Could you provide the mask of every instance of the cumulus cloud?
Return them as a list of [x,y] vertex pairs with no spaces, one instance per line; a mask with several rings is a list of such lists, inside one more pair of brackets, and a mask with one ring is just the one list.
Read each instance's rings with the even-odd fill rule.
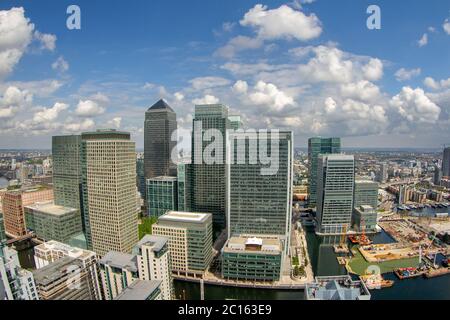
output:
[[244,36],[236,36],[228,41],[226,45],[218,49],[214,54],[221,57],[229,59],[234,57],[238,52],[251,49],[255,49],[259,48],[263,45],[263,41],[261,39]]
[[446,19],[443,24],[442,26],[444,31],[449,35],[450,35],[450,20],[448,19]]
[[56,47],[56,42],[57,38],[55,35],[51,34],[45,34],[38,31],[35,31],[34,36],[35,39],[39,41],[41,45],[41,49],[44,50],[54,51]]
[[184,96],[181,92],[176,92],[174,95],[175,99],[178,101],[183,101],[185,97]]
[[410,122],[431,123],[435,123],[438,119],[441,111],[440,107],[430,100],[421,88],[412,89],[411,87],[403,87],[400,93],[393,97],[390,101],[390,105],[405,119]]
[[2,96],[0,100],[0,118],[12,118],[16,113],[25,108],[31,105],[33,98],[32,94],[25,90],[21,90],[18,88],[13,86],[9,86],[5,91]]
[[380,91],[378,87],[372,83],[366,80],[361,80],[360,82],[354,83],[343,84],[341,87],[341,92],[344,97],[355,98],[365,101],[371,101],[375,99],[380,96]]
[[371,58],[369,62],[364,66],[363,66],[362,70],[364,74],[365,78],[371,81],[376,81],[381,79],[383,75],[383,65],[382,61],[376,58]]
[[80,121],[72,121],[72,119],[68,119],[68,121],[64,124],[63,129],[64,131],[74,133],[78,133],[84,131],[91,130],[95,127],[95,123],[92,119],[88,118]]
[[191,84],[194,90],[202,90],[217,87],[226,86],[230,84],[230,80],[220,77],[210,76],[206,76],[208,77],[198,77],[193,79],[189,81]]
[[64,103],[56,102],[53,107],[49,108],[45,108],[40,111],[39,111],[34,114],[33,121],[35,123],[43,123],[53,121],[57,119],[60,113],[61,112],[67,109],[68,109],[68,105]]
[[247,93],[248,87],[248,86],[247,82],[242,80],[238,80],[232,87],[233,91],[240,94]]
[[75,110],[75,114],[81,117],[88,117],[97,116],[102,114],[105,112],[105,108],[99,105],[96,101],[90,100],[80,100]]
[[406,81],[418,76],[421,74],[421,68],[411,69],[400,68],[400,69],[396,71],[395,76],[398,82],[399,81]]
[[254,92],[250,93],[248,97],[251,102],[256,105],[260,105],[265,106],[270,110],[282,110],[286,106],[290,105],[294,105],[294,99],[282,91],[277,88],[278,87],[271,83],[266,83],[262,81],[258,81],[254,88]]
[[62,73],[66,72],[69,68],[69,64],[68,63],[64,58],[65,57],[60,56],[52,65],[52,69]]
[[109,121],[108,122],[108,126],[110,126],[114,128],[119,129],[121,125],[122,117],[115,117]]
[[192,100],[192,103],[196,105],[217,104],[219,103],[219,99],[216,97],[212,95],[207,94],[202,98],[200,98]]
[[421,47],[426,46],[428,43],[428,35],[426,32],[417,42],[418,46]]
[[438,80],[436,80],[431,77],[426,77],[424,80],[424,85],[431,89],[436,90],[443,88],[447,88],[450,87],[450,78],[446,79]]
[[245,14],[243,19],[239,22],[243,26],[249,26],[255,29],[259,38],[264,40],[287,39],[296,39],[302,41],[307,41],[319,37],[322,31],[321,23],[318,17],[314,14],[307,15],[286,5],[283,5],[276,9],[268,9],[268,7],[261,4],[257,4]]

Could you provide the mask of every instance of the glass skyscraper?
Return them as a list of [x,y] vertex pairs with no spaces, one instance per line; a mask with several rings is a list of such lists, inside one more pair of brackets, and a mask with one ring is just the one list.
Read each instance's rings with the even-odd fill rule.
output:
[[178,188],[177,186],[178,200],[178,211],[187,211],[185,192],[186,188],[186,177],[185,173],[186,165],[185,163],[179,163],[177,167],[177,180]]
[[446,147],[443,152],[443,156],[442,171],[442,175],[445,177],[450,177],[450,147]]
[[170,106],[165,101],[161,99],[148,109],[145,114],[144,137],[144,156],[145,178],[147,179],[162,176],[176,176],[176,166],[172,160],[171,154],[176,145],[177,141],[172,141],[172,133],[177,130],[176,114]]
[[317,178],[318,158],[319,154],[326,154],[341,153],[341,142],[340,138],[330,138],[314,137],[308,139],[308,156],[309,178],[309,185],[308,192],[309,206],[314,208],[317,204]]
[[178,207],[177,184],[177,177],[161,176],[162,177],[157,177],[146,180],[147,193],[148,197],[147,201],[148,215],[154,217],[159,217],[163,215],[168,211],[172,210],[176,211]]

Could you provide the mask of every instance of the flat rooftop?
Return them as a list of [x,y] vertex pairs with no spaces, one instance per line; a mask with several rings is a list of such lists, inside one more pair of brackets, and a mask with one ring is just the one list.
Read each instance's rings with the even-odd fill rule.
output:
[[27,206],[25,207],[31,209],[34,211],[42,212],[42,213],[54,215],[58,216],[59,215],[63,215],[75,212],[79,211],[78,210],[74,208],[67,207],[56,205],[55,205],[53,201],[47,201],[43,202],[36,202],[36,203],[32,205]]
[[70,257],[66,256],[44,267],[33,272],[34,279],[36,284],[45,286],[64,276],[68,271],[68,269],[73,271],[73,267],[76,266],[82,268],[82,263],[80,260]]
[[70,257],[77,258],[84,258],[89,257],[96,254],[92,251],[86,250],[78,248],[73,247],[69,245],[53,240],[51,240],[38,245],[34,248],[35,252],[39,252],[40,251],[44,252],[49,251],[59,251]]
[[158,223],[161,222],[167,221],[174,222],[181,222],[198,223],[202,223],[208,220],[211,216],[211,214],[207,213],[182,212],[178,211],[168,211],[167,213],[163,215],[158,218]]
[[135,255],[128,254],[114,251],[109,251],[98,263],[108,265],[112,267],[129,270],[129,271],[133,272],[137,272],[138,268],[137,267],[137,260]]
[[258,252],[272,254],[280,254],[282,251],[282,245],[281,241],[278,237],[274,236],[273,237],[267,236],[261,237],[263,236],[248,237],[250,236],[236,236],[229,238],[224,247],[224,252]]
[[122,293],[117,296],[114,300],[147,300],[150,295],[156,290],[158,289],[162,281],[156,280],[149,280],[151,281],[143,280],[136,280],[130,285],[122,291]]
[[148,245],[153,247],[153,251],[157,252],[161,250],[168,241],[169,239],[165,237],[158,236],[152,235],[146,235],[136,244],[136,248],[137,247],[144,245]]

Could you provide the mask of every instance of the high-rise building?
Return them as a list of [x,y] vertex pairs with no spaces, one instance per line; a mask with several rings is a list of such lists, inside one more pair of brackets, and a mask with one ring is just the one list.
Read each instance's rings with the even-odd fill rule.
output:
[[81,219],[78,209],[55,205],[52,200],[45,202],[38,202],[24,208],[27,229],[33,231],[38,238],[46,241],[53,240],[65,243],[68,243],[71,238],[81,233],[82,231]]
[[386,182],[388,179],[388,164],[384,162],[380,164],[380,166],[379,170],[377,174],[377,181],[381,183],[386,183]]
[[130,253],[133,247],[138,241],[138,212],[136,198],[136,174],[135,143],[130,140],[130,134],[126,132],[121,132],[114,130],[98,130],[94,132],[87,132],[82,134],[82,164],[83,186],[83,205],[86,230],[86,238],[89,249],[102,256],[111,251]]
[[357,228],[358,231],[363,231],[361,230],[372,232],[376,232],[377,220],[377,213],[375,209],[369,205],[362,205],[355,208],[353,213],[352,222],[353,226]]
[[328,155],[319,155],[318,162],[317,191],[317,209],[318,227],[317,232],[324,234],[338,234],[344,232],[350,228],[353,209],[354,186],[355,168],[354,155],[332,154]]
[[445,149],[444,147],[443,154],[442,171],[442,175],[445,177],[450,177],[450,147],[446,147]]
[[237,130],[242,128],[243,124],[241,120],[241,119],[240,115],[230,115],[228,118],[230,122],[230,129]]
[[309,206],[314,208],[317,204],[317,178],[318,162],[318,158],[320,154],[333,154],[341,152],[341,142],[340,138],[328,138],[314,137],[308,139],[308,157],[309,179],[308,197],[309,201]]
[[442,178],[442,173],[441,168],[437,165],[434,166],[433,183],[438,186],[439,186],[441,182]]
[[[264,134],[256,133],[233,133],[229,134],[227,150],[229,154],[227,168],[227,213],[228,237],[247,235],[255,236],[264,235],[275,235],[282,239],[286,253],[289,247],[290,227],[292,211],[293,148],[293,137],[292,132],[283,131],[275,133],[269,132]],[[273,172],[263,170],[269,170],[269,165],[261,159],[264,148],[267,148],[267,153],[271,155],[272,166]],[[277,143],[272,146],[271,139],[276,139]],[[272,148],[277,147],[276,153]]]
[[0,245],[6,241],[6,237],[4,225],[3,213],[0,210]]
[[178,202],[178,206],[177,211],[187,211],[189,210],[186,202],[186,176],[185,172],[186,168],[186,164],[184,163],[178,163],[177,168],[177,186]]
[[4,224],[6,235],[15,238],[23,236],[27,234],[24,211],[24,207],[32,204],[38,202],[52,200],[54,196],[53,189],[47,186],[39,186],[26,187],[8,191],[2,196],[2,203]]
[[[187,188],[186,197],[187,205],[191,211],[210,213],[213,215],[214,231],[220,231],[225,228],[226,223],[225,210],[226,184],[225,167],[226,144],[224,140],[226,136],[226,132],[230,127],[230,121],[228,117],[228,108],[220,104],[212,104],[210,105],[199,105],[195,106],[195,113],[193,123],[194,133],[192,139],[192,155],[191,164],[186,166],[186,178]],[[213,137],[216,132],[220,132],[222,141],[215,142],[223,147],[217,148],[214,153],[214,157],[218,162],[210,163],[206,161],[203,156]]]
[[212,260],[213,256],[212,247],[213,247],[212,234],[212,219],[211,214],[205,213],[199,213],[170,211],[158,218],[158,222],[152,225],[152,234],[169,238],[169,246],[172,262],[172,272],[179,275],[186,275],[196,277],[202,277]]
[[168,242],[169,238],[151,235],[145,235],[138,243],[133,250],[133,254],[135,254],[137,258],[137,262],[139,277],[140,280],[155,281],[161,281],[160,287],[162,299],[165,300],[171,300],[173,292],[173,282],[171,272],[171,260]]
[[154,217],[158,217],[164,214],[170,210],[176,210],[178,206],[177,177],[164,176],[160,176],[146,180],[147,193],[147,203],[148,215]]
[[177,130],[176,114],[170,106],[165,101],[161,99],[148,109],[145,114],[144,141],[144,152],[145,178],[147,179],[160,176],[172,176],[176,175],[176,166],[173,161],[172,156],[172,151],[176,146],[176,140],[172,141],[172,134]]
[[144,159],[142,158],[137,158],[136,163],[136,175],[138,190],[141,194],[141,198],[146,199],[146,193],[145,174]]
[[368,180],[355,180],[354,201],[354,208],[359,207],[362,205],[366,205],[371,206],[375,211],[378,206],[378,183]]

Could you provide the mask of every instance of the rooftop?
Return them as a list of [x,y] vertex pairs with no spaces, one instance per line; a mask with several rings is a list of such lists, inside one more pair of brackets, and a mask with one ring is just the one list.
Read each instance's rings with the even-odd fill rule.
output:
[[259,237],[239,236],[235,237],[230,237],[226,243],[224,247],[224,252],[259,252],[271,254],[280,254],[282,250],[282,244],[278,236],[263,236]]
[[169,176],[158,176],[160,177],[156,177],[148,179],[146,180],[155,181],[169,181],[174,182],[172,181],[177,181],[177,177]]
[[49,284],[62,277],[69,272],[73,272],[73,267],[77,266],[82,269],[82,263],[80,260],[70,257],[66,256],[44,267],[33,272],[34,279],[37,285],[41,285],[45,286]]
[[153,251],[157,252],[161,250],[168,241],[168,238],[159,236],[151,235],[145,235],[136,245],[136,247],[141,247],[139,246],[146,245],[151,246],[153,247]]
[[198,213],[188,212],[172,211],[168,211],[167,213],[163,215],[158,218],[158,223],[166,221],[177,222],[204,223],[207,219],[211,217],[211,214],[207,213]]
[[41,202],[37,202],[32,205],[26,206],[26,208],[32,209],[32,210],[40,212],[57,216],[63,215],[75,212],[79,211],[78,210],[74,208],[67,207],[56,205],[55,205],[53,201],[45,201]]
[[114,300],[147,300],[151,296],[153,292],[159,288],[161,281],[157,280],[152,280],[148,281],[144,280],[136,280],[130,285],[122,291],[122,293],[117,296]]
[[129,254],[114,251],[109,251],[98,263],[102,264],[117,268],[124,269],[133,272],[137,272],[137,265],[136,256]]
[[169,111],[174,112],[174,111],[167,103],[164,99],[161,99],[159,100],[146,111],[163,111],[165,110]]
[[71,246],[54,240],[50,240],[50,241],[38,245],[33,249],[36,251],[58,251],[62,252],[66,255],[73,258],[78,258],[89,257],[96,254],[94,252],[77,248]]
[[370,293],[362,281],[353,281],[350,276],[336,276],[334,277],[316,277],[316,281],[314,283],[308,284],[305,290],[306,294],[308,300],[370,300]]

